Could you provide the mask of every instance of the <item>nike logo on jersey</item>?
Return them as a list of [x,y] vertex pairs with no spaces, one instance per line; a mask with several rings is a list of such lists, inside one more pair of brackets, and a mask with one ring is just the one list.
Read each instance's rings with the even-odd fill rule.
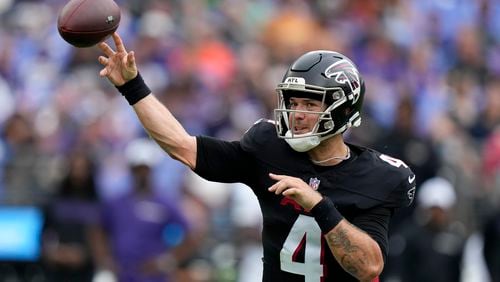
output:
[[408,178],[408,181],[411,185],[415,180],[416,176],[414,175],[412,176],[411,174]]

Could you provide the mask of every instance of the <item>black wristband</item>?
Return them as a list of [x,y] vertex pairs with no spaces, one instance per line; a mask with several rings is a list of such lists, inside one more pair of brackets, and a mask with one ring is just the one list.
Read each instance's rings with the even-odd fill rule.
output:
[[317,222],[322,232],[325,234],[332,230],[343,218],[343,217],[339,212],[332,201],[327,197],[323,197],[323,199],[312,208],[310,212],[313,216]]
[[143,98],[151,94],[151,90],[145,83],[139,72],[136,77],[131,80],[120,86],[115,86],[118,90],[126,99],[130,105],[133,105]]

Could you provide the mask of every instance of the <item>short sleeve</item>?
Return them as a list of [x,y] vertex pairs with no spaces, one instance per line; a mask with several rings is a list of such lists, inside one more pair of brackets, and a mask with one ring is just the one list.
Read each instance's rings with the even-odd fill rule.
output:
[[382,207],[376,207],[366,211],[367,212],[363,214],[353,219],[351,223],[364,231],[372,237],[379,245],[385,262],[387,256],[388,234],[389,225],[390,219],[393,213],[393,209]]
[[204,136],[199,136],[197,139],[197,156],[196,167],[193,171],[207,180],[226,183],[232,183],[237,182],[248,183],[249,175],[252,170],[253,161],[250,155],[241,149],[239,140],[230,142]]

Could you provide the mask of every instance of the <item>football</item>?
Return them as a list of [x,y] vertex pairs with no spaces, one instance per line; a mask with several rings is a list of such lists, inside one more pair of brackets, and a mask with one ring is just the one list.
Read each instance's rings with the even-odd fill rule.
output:
[[59,33],[64,40],[74,46],[81,48],[94,46],[98,43],[103,41],[116,31],[119,25],[121,15],[119,6],[112,0],[70,0],[61,10],[58,15],[57,24]]

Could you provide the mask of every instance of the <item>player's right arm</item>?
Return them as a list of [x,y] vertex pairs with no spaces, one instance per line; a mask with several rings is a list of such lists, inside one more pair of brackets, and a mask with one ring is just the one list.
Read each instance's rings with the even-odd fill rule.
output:
[[197,150],[196,137],[189,135],[183,127],[165,106],[153,95],[148,95],[133,105],[135,111],[141,122],[150,135],[171,157],[180,161],[188,166],[193,170],[196,166],[196,158]]
[[[133,103],[133,107],[141,123],[149,134],[171,157],[180,161],[188,166],[193,170],[196,166],[196,158],[197,150],[196,137],[189,135],[167,108],[152,95],[148,95]],[[122,86],[136,78],[138,76],[138,72],[133,51],[127,52],[123,43],[119,35],[114,32],[113,39],[117,50],[113,50],[107,43],[100,43],[98,46],[106,56],[100,56],[98,60],[104,67],[100,72],[100,76],[105,77],[113,84],[118,87]]]

